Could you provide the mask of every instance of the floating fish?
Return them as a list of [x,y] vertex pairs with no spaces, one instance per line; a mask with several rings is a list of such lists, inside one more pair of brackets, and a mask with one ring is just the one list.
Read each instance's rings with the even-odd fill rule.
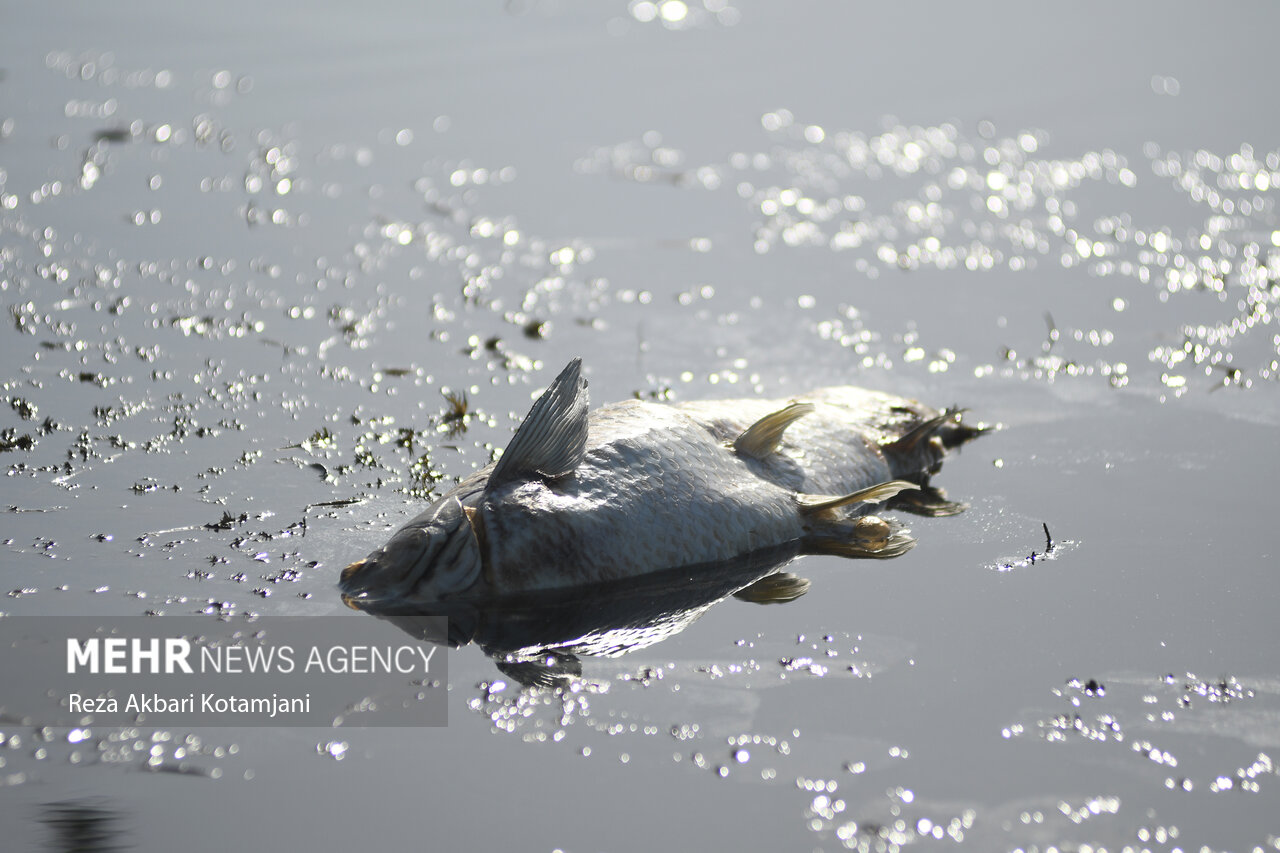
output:
[[463,480],[392,536],[385,545],[342,571],[340,585],[348,604],[370,599],[436,601],[527,593],[634,578],[671,568],[720,562],[774,546],[795,542],[801,552],[884,558],[900,555],[915,543],[903,530],[869,513],[873,506],[889,502],[926,515],[948,515],[963,509],[928,484],[948,450],[976,437],[985,428],[966,424],[958,410],[937,411],[909,399],[852,387],[826,388],[782,402],[748,399],[666,404],[631,399],[590,412],[580,359],[573,359],[535,403],[499,460]]

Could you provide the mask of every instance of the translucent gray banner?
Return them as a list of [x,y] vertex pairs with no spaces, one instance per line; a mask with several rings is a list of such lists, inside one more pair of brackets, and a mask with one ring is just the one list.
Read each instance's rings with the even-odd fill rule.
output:
[[[199,615],[143,617],[8,616],[0,619],[0,713],[36,725],[280,726],[447,726],[447,649],[414,639],[381,621],[344,615],[313,619],[262,618],[254,622],[224,623]],[[444,616],[425,636],[448,636]]]

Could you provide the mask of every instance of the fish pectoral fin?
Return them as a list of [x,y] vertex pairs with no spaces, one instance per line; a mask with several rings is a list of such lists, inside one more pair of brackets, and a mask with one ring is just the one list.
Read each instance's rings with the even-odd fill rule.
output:
[[468,506],[464,504],[463,510],[474,538],[481,562],[481,573],[487,583],[493,583],[491,558],[483,512],[479,506]]
[[581,662],[572,654],[556,653],[546,655],[536,660],[528,659],[503,659],[498,655],[491,655],[499,672],[527,687],[556,688],[567,687],[583,674]]
[[536,476],[545,479],[554,479],[572,472],[584,459],[588,430],[588,413],[589,403],[586,380],[581,377],[581,358],[575,358],[568,364],[551,385],[535,402],[496,465],[485,487],[486,491],[509,481]]
[[757,421],[734,440],[733,446],[736,451],[756,459],[762,460],[777,450],[784,432],[789,425],[800,418],[814,411],[814,405],[810,403],[792,403],[784,408],[769,414]]
[[760,579],[732,594],[739,600],[760,604],[783,603],[793,601],[806,593],[812,584],[809,580],[788,572],[777,572]]
[[795,498],[802,513],[813,515],[853,503],[879,503],[885,501],[906,490],[920,488],[917,484],[903,480],[894,480],[885,482],[838,497],[803,494],[797,494]]
[[916,540],[909,535],[909,530],[896,523],[887,522],[875,516],[866,516],[855,519],[826,521],[810,531],[803,543],[803,553],[810,555],[828,555],[854,559],[862,558],[888,559],[900,556],[915,546]]

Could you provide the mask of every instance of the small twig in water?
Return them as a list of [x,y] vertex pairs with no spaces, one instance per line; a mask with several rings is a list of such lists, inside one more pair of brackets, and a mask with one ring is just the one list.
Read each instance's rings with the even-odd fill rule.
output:
[[1054,552],[1056,547],[1046,522],[1042,522],[1042,527],[1045,537],[1046,544],[1043,553],[1032,550],[1029,556],[1017,562],[1007,562],[997,566],[1001,571],[1010,571],[1016,568],[1023,568],[1034,565],[1040,560],[1054,558]]
[[1049,352],[1058,340],[1060,335],[1051,313],[1046,312],[1044,317],[1048,330],[1048,336],[1043,348],[1044,352]]

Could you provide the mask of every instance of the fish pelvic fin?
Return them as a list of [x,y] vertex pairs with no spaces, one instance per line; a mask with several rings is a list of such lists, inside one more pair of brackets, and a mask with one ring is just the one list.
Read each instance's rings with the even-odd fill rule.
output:
[[583,461],[587,441],[589,400],[586,380],[581,377],[581,358],[574,358],[562,371],[547,390],[536,400],[494,468],[485,487],[486,492],[506,482],[535,476],[545,479],[559,478],[573,471]]
[[903,480],[891,480],[838,497],[802,494],[796,494],[795,499],[801,512],[806,515],[817,516],[834,509],[854,503],[879,503],[885,501],[906,490],[920,488],[917,484]]
[[784,408],[769,414],[757,421],[734,440],[733,447],[739,453],[761,460],[777,451],[784,432],[793,422],[814,411],[815,407],[812,403],[792,403]]

